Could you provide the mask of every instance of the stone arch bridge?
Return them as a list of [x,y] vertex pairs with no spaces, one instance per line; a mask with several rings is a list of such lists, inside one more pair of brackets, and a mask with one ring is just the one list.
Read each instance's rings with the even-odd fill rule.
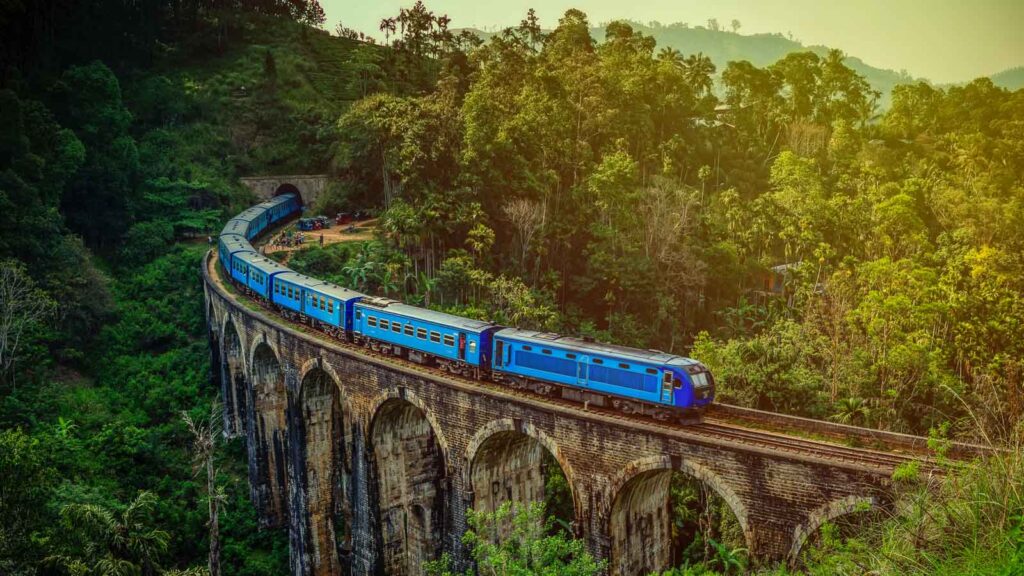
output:
[[203,269],[214,377],[225,398],[225,434],[246,438],[252,494],[262,526],[288,529],[292,575],[422,574],[423,562],[448,552],[460,567],[468,561],[459,539],[465,530],[467,509],[494,509],[506,500],[524,501],[543,497],[545,451],[560,463],[572,491],[576,533],[596,556],[608,559],[610,574],[632,576],[667,568],[670,561],[668,487],[671,471],[681,471],[705,482],[726,501],[740,523],[750,553],[759,563],[793,559],[806,537],[831,518],[885,502],[891,469],[704,438],[687,431],[590,412],[426,372],[333,343],[318,334],[284,322],[225,289],[211,265],[212,253]]

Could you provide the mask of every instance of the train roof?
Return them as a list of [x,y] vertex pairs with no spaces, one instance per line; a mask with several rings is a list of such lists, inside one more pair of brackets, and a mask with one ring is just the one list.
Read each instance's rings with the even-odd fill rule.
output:
[[221,243],[232,252],[241,250],[246,251],[254,251],[254,249],[244,236],[237,234],[222,234],[219,239],[220,243]]
[[257,206],[270,207],[276,206],[287,202],[294,198],[295,194],[292,193],[282,194],[283,195],[276,196],[257,205]]
[[471,319],[405,304],[390,299],[373,297],[375,298],[364,298],[359,304],[369,308],[374,308],[401,316],[469,331],[480,332],[488,328],[499,326],[491,322]]
[[235,216],[234,220],[241,220],[247,222],[249,222],[265,212],[266,208],[258,204],[247,209]]
[[269,274],[291,272],[290,269],[271,259],[256,253],[256,252],[242,254],[239,258],[260,270]]
[[684,366],[696,364],[695,360],[654,350],[645,350],[624,346],[586,340],[579,338],[550,333],[512,328],[506,328],[496,333],[495,337],[508,338],[541,346],[546,346],[566,348],[581,352],[616,357],[657,364],[666,364]]
[[246,232],[250,221],[247,219],[242,219],[236,217],[227,222],[221,233],[222,236],[232,234],[244,235]]
[[286,281],[302,288],[313,289],[316,285],[325,283],[323,281],[294,271],[290,269],[286,272],[284,272],[276,276],[276,280]]
[[366,297],[365,294],[328,282],[317,281],[321,283],[311,286],[307,286],[307,289],[328,296],[344,301]]

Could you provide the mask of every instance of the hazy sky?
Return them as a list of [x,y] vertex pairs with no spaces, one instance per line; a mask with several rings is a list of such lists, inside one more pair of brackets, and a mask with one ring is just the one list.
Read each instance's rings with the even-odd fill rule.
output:
[[[806,45],[821,44],[842,49],[874,66],[901,70],[939,82],[964,81],[1024,64],[1024,0],[586,0],[425,0],[427,7],[436,13],[449,14],[453,26],[498,29],[517,24],[530,7],[536,8],[544,27],[553,27],[567,8],[576,7],[586,12],[593,24],[621,18],[641,21],[688,22],[692,25],[704,24],[710,17],[727,26],[734,17],[742,23],[741,33],[770,32],[790,33]],[[397,14],[399,8],[411,6],[415,0],[320,0],[327,14],[326,28],[332,31],[339,20],[350,28],[377,35],[380,19]]]

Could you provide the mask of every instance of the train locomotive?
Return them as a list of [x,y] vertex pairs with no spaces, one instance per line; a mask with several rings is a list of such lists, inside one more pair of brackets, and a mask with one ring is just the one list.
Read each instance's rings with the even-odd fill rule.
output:
[[408,305],[391,299],[370,296],[295,272],[257,252],[249,242],[277,223],[302,211],[300,199],[294,194],[283,194],[246,210],[228,222],[219,237],[218,254],[222,267],[236,285],[284,317],[311,325],[337,339],[357,344],[379,353],[397,356],[420,364],[436,366],[450,373],[599,407],[671,421],[689,422],[714,400],[715,384],[710,371],[696,360],[652,350],[643,350],[577,338],[509,327]]

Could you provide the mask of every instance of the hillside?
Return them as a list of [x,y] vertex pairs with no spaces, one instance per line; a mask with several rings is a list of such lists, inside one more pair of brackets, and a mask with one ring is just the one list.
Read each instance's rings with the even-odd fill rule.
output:
[[[25,66],[24,80],[0,84],[0,106],[5,120],[0,135],[0,274],[25,284],[47,318],[29,325],[15,365],[0,363],[0,481],[10,497],[0,498],[0,574],[35,575],[41,561],[94,566],[108,554],[126,565],[160,562],[160,574],[207,563],[206,493],[193,474],[190,436],[180,416],[184,412],[203,421],[219,391],[210,378],[210,358],[197,270],[207,245],[204,237],[253,200],[236,179],[242,175],[326,170],[333,155],[338,117],[368,91],[403,88],[385,61],[388,50],[334,37],[288,17],[254,11],[212,12],[201,24],[188,23],[195,35],[180,35],[173,13],[157,31],[161,44],[132,27],[130,17],[107,22],[116,32],[99,32],[98,24],[75,12],[22,29],[50,28],[62,40],[55,50],[43,36],[34,47],[24,39],[0,41],[0,55]],[[218,485],[224,492],[220,525],[221,561],[231,575],[267,576],[288,573],[287,534],[280,530],[259,530],[248,488],[244,445],[237,438],[218,448]],[[131,502],[142,507],[137,528],[167,535],[141,559],[136,551],[109,550],[61,519],[78,505],[106,512],[123,510]],[[139,45],[133,53],[114,49],[120,41]],[[24,487],[9,487],[2,479],[25,477]],[[202,25],[226,21],[214,34]],[[58,568],[45,574],[72,573]]]
[[991,80],[998,86],[1010,90],[1015,91],[1024,87],[1024,66],[1011,68],[990,76]]

